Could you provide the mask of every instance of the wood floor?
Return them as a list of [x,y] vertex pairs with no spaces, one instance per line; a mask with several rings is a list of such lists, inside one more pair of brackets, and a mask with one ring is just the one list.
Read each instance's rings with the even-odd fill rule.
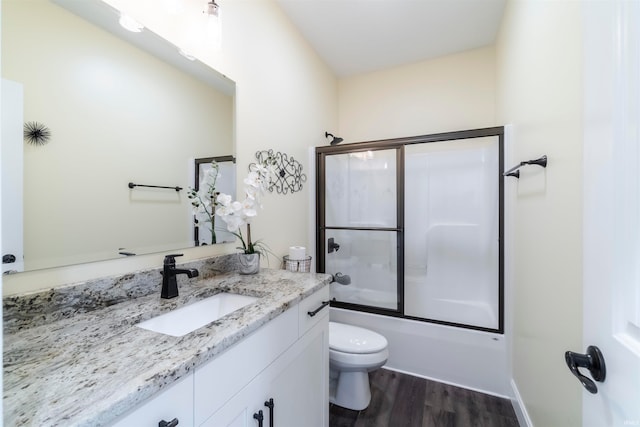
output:
[[384,369],[380,369],[370,374],[372,399],[369,407],[361,411],[350,410],[330,404],[330,427],[475,427],[519,427],[515,413],[509,400],[496,397]]

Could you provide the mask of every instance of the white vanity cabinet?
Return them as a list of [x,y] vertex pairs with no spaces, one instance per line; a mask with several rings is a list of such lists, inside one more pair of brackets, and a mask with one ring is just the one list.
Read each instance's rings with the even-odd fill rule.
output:
[[[197,426],[216,427],[232,426],[237,427],[324,427],[328,426],[328,332],[329,309],[325,307],[312,316],[307,313],[321,307],[323,301],[329,301],[329,288],[325,287],[278,317],[223,355],[236,362],[234,366],[226,365],[222,357],[214,360],[195,372],[195,391],[196,401],[195,414]],[[265,405],[273,398],[273,409]],[[241,378],[234,378],[234,374],[241,372]],[[273,410],[273,423],[269,419]],[[258,419],[261,410],[262,422]]]
[[[317,309],[329,300],[329,286],[311,295],[253,332],[210,361],[196,368],[194,372],[181,379],[142,405],[121,416],[113,425],[119,427],[158,427],[163,420],[167,426],[204,426],[217,427],[232,426],[255,427],[328,427],[328,379],[329,375],[328,332],[329,310],[326,305],[311,317],[308,313]],[[274,423],[270,423],[270,410],[264,404],[273,398]],[[263,414],[262,424],[252,416],[261,410]],[[177,418],[178,424],[170,423]]]
[[172,384],[166,389],[149,400],[139,407],[135,408],[119,418],[113,425],[115,427],[157,427],[164,421],[167,427],[172,425],[172,421],[177,420],[178,424],[173,423],[174,425],[185,426],[193,426],[193,393],[194,375],[191,373]]

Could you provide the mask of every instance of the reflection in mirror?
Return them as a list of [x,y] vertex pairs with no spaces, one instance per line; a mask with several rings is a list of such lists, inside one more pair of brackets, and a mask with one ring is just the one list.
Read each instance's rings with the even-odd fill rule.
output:
[[[16,85],[23,93],[10,101],[15,111],[23,101],[23,115],[13,124],[22,129],[20,121],[41,123],[51,130],[51,138],[46,145],[25,144],[21,136],[2,139],[4,161],[5,146],[14,146],[23,157],[24,170],[16,175],[23,180],[22,203],[3,204],[3,218],[10,217],[10,209],[23,217],[24,225],[18,237],[23,243],[24,271],[175,249],[193,246],[193,215],[186,189],[194,186],[194,159],[233,155],[234,83],[197,61],[190,61],[179,55],[176,47],[145,29],[140,33],[128,33],[127,37],[140,36],[153,55],[88,22],[74,13],[80,14],[116,31],[127,32],[117,27],[118,14],[104,3],[93,0],[79,1],[55,0],[65,7],[77,8],[73,13],[46,0],[8,0],[2,2],[2,85]],[[128,182],[184,188],[180,191],[144,187],[128,188]],[[189,73],[177,68],[176,63],[191,67]],[[12,244],[2,241],[5,249]]]
[[194,240],[196,246],[220,243],[234,243],[236,236],[227,230],[226,223],[215,212],[217,202],[216,198],[220,193],[235,195],[236,182],[235,165],[235,159],[231,156],[214,157],[195,159],[195,180],[196,184],[192,198],[192,204],[197,205],[194,209]]

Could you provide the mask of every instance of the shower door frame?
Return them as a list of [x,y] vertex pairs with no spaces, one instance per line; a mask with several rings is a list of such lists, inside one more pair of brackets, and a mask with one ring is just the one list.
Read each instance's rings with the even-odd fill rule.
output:
[[[397,310],[332,300],[330,306],[358,311],[475,330],[504,334],[504,184],[503,180],[504,164],[504,126],[494,127],[441,133],[410,137],[379,140],[331,146],[316,147],[316,268],[316,272],[325,272],[326,253],[325,248],[326,230],[395,231],[397,236]],[[498,328],[489,328],[446,321],[404,315],[404,208],[405,146],[409,145],[489,137],[498,136],[498,169],[496,178],[498,182],[498,301]],[[326,194],[325,189],[325,156],[331,155],[384,150],[396,149],[397,228],[363,227],[327,227],[325,221]]]

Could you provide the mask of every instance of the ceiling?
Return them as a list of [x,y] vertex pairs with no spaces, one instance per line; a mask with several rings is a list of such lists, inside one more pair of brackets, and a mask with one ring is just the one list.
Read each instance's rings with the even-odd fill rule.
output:
[[497,34],[506,0],[277,0],[286,14],[338,77],[354,75],[420,61],[493,44]]

